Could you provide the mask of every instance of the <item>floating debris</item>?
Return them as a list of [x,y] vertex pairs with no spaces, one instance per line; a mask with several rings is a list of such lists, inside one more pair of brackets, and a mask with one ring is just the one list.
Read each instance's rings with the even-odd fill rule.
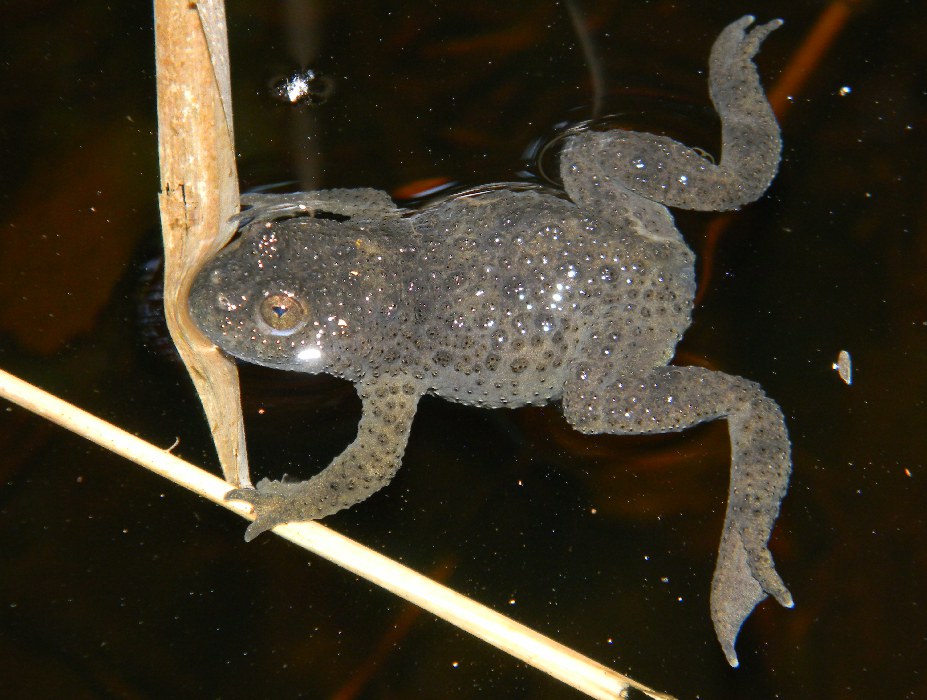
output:
[[850,385],[852,384],[852,364],[850,355],[846,350],[841,350],[838,355],[837,362],[832,364],[832,368],[837,371],[840,378],[845,384]]
[[323,104],[328,98],[331,93],[333,85],[331,79],[311,69],[296,72],[287,77],[281,78],[274,82],[271,88],[271,94],[277,100],[285,103],[315,106]]

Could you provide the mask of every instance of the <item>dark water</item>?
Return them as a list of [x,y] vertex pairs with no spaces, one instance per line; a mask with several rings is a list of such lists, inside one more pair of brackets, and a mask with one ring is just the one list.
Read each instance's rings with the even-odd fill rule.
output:
[[[489,412],[426,399],[420,407],[403,469],[389,489],[326,523],[645,683],[686,698],[927,698],[927,525],[924,513],[927,473],[927,212],[924,168],[927,6],[913,2],[856,4],[783,116],[785,160],[768,196],[733,216],[714,250],[707,241],[713,215],[680,215],[679,223],[711,273],[678,359],[757,379],[783,406],[794,442],[795,472],[771,546],[798,605],[789,612],[766,602],[749,621],[738,644],[742,668],[728,669],[709,624],[708,590],[723,513],[729,455],[723,423],[661,438],[583,438],[569,429],[555,408]],[[15,407],[0,411],[0,661],[6,697],[572,698],[579,694],[334,567],[267,535],[245,546],[242,520]],[[30,3],[5,2],[0,93],[3,210],[0,216],[0,365],[166,448],[179,437],[178,455],[208,466],[215,463],[204,422],[183,369],[143,346],[136,321],[139,278],[158,242],[156,138],[152,17],[147,3]],[[319,3],[310,27],[282,2],[229,3],[240,177],[245,188],[293,179],[309,186],[374,186],[393,192],[433,177],[470,184],[519,178],[527,146],[550,135],[556,123],[591,116],[591,81],[569,13],[560,3]],[[710,42],[725,24],[746,12],[787,20],[764,48],[759,64],[767,86],[775,83],[827,8],[826,3],[758,0],[750,3],[576,2],[606,82],[603,109],[636,126],[665,131],[709,150],[717,148],[716,126],[707,103],[704,68]],[[261,473],[305,475],[322,466],[353,438],[359,408],[350,386],[326,380],[242,369],[252,463]],[[334,78],[330,101],[311,112],[289,110],[269,97],[265,86],[315,54],[312,66]],[[830,367],[840,349],[850,350],[857,370],[852,387],[843,385]]]

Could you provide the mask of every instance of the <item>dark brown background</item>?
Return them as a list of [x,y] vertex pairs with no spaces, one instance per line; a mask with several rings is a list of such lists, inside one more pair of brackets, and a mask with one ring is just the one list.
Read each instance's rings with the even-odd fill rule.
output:
[[[489,412],[426,399],[419,410],[404,467],[389,489],[327,523],[645,683],[686,698],[927,698],[926,598],[927,238],[924,156],[927,5],[912,2],[850,3],[848,17],[782,118],[786,151],[780,174],[766,198],[736,214],[713,250],[706,235],[718,218],[707,214],[677,217],[705,270],[702,298],[678,359],[757,379],[784,407],[794,444],[795,474],[771,547],[798,604],[791,612],[767,603],[749,620],[738,646],[743,667],[728,669],[709,625],[708,590],[723,513],[729,456],[724,423],[654,438],[582,437],[570,430],[555,408]],[[579,695],[362,581],[269,536],[245,546],[242,520],[20,410],[1,405],[0,418],[0,667],[6,697],[571,698]],[[0,47],[0,365],[163,446],[197,463],[215,465],[202,418],[183,370],[141,340],[157,322],[137,319],[144,264],[158,253],[156,138],[152,20],[148,3],[61,2],[4,2]],[[315,17],[300,19],[281,2],[230,2],[229,15],[240,173],[244,188],[297,179],[311,186],[375,186],[395,193],[431,177],[469,184],[536,176],[528,145],[551,137],[558,123],[590,117],[590,75],[566,6],[549,2],[322,2]],[[578,2],[574,4],[605,76],[604,110],[624,124],[663,131],[710,150],[717,148],[717,124],[706,101],[705,64],[711,41],[728,22],[747,12],[787,21],[768,41],[759,60],[766,85],[774,85],[829,5],[817,1]],[[305,475],[322,466],[353,437],[359,409],[349,385],[244,367],[243,379],[252,461],[261,473]],[[330,102],[311,112],[287,109],[267,97],[267,81],[305,61],[335,78]],[[844,386],[830,367],[840,349],[850,350],[858,370],[853,387]]]

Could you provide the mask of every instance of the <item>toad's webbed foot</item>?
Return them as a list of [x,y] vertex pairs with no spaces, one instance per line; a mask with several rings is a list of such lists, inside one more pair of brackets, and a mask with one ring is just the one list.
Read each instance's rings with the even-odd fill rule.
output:
[[264,532],[287,522],[312,520],[306,508],[300,508],[301,502],[300,493],[306,490],[306,482],[297,482],[273,481],[263,478],[254,489],[248,488],[233,489],[225,495],[225,500],[234,500],[246,502],[252,506],[256,516],[254,521],[246,530],[244,541],[250,541]]
[[762,43],[770,33],[783,25],[783,21],[779,18],[747,30],[755,21],[755,17],[747,15],[729,24],[719,35],[713,44],[709,61],[711,73],[710,85],[713,97],[716,92],[722,92],[736,88],[736,84],[746,82],[744,76],[755,70],[752,64],[752,60],[758,52]]

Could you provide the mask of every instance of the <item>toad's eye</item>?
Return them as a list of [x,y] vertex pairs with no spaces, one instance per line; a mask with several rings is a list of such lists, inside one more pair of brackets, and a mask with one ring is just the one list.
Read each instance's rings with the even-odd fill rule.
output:
[[298,330],[304,326],[307,320],[307,311],[303,304],[296,298],[288,294],[278,292],[263,299],[258,308],[259,319],[266,325],[271,333],[275,335],[288,335]]

